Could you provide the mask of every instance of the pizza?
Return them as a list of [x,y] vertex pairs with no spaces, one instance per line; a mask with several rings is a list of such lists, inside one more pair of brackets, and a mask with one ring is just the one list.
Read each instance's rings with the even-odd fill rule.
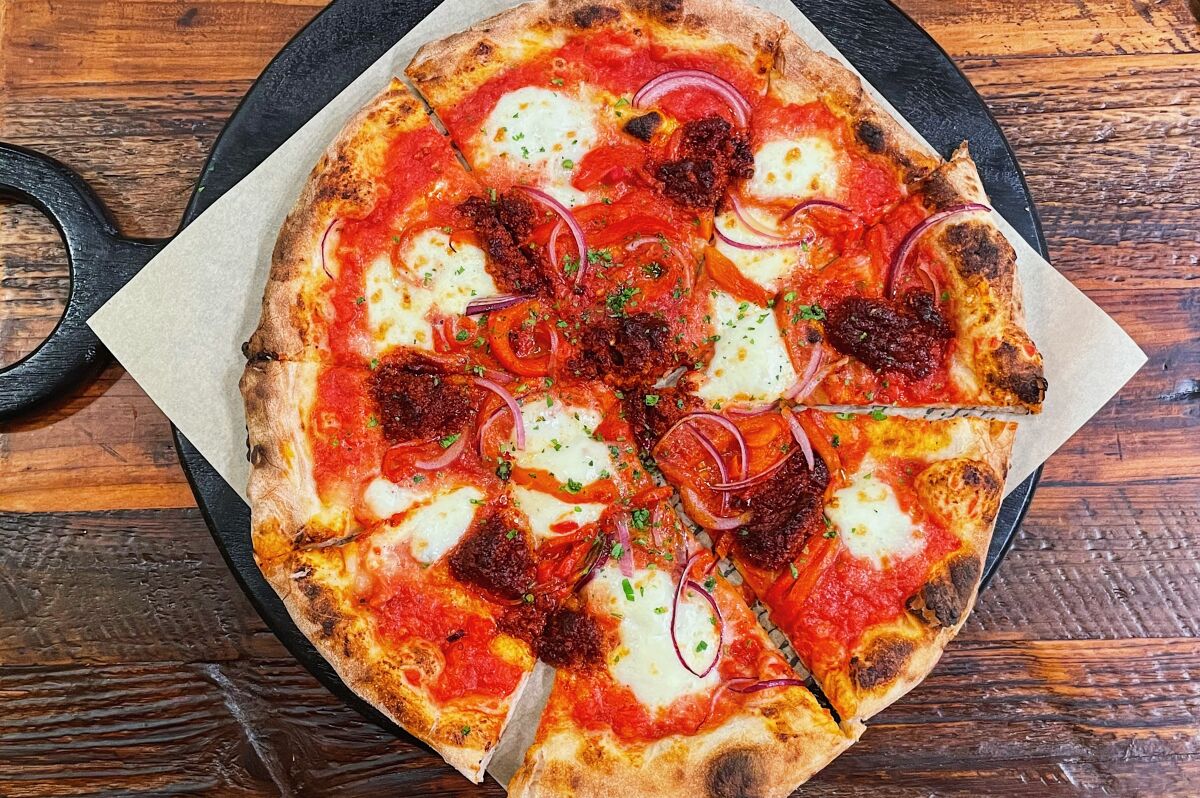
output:
[[[972,609],[1006,476],[1017,416],[1040,411],[1047,386],[1037,348],[1025,331],[1015,254],[997,224],[965,144],[943,160],[875,102],[856,76],[753,5],[695,0],[536,0],[422,48],[400,78],[349,121],[315,167],[277,241],[258,328],[244,347],[253,545],[258,564],[299,627],[349,687],[478,783],[518,707],[531,707],[539,719],[508,790],[515,795],[786,795],[855,742],[869,719],[924,679]],[[549,695],[524,693],[538,664],[555,669]]]

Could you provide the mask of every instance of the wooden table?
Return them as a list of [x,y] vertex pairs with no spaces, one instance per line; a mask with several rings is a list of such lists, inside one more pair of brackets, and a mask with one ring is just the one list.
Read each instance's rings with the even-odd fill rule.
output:
[[[1014,145],[1040,208],[1055,265],[1119,321],[1151,355],[1144,370],[1047,464],[1044,479],[1014,548],[958,641],[925,684],[878,718],[859,746],[816,778],[805,795],[1200,794],[1200,247],[1200,32],[1184,0],[905,0],[901,4],[953,55],[988,101]],[[430,754],[378,730],[338,702],[292,660],[251,609],[218,555],[178,465],[167,421],[119,367],[112,366],[94,383],[29,421],[0,427],[0,796],[125,794],[302,795],[497,795],[496,785],[473,788]],[[139,2],[0,0],[0,139],[48,151],[79,171],[99,192],[130,236],[170,236],[211,143],[251,81],[289,37],[320,9],[306,0]],[[0,202],[0,362],[10,362],[51,330],[67,289],[63,251],[51,224],[30,209]]]

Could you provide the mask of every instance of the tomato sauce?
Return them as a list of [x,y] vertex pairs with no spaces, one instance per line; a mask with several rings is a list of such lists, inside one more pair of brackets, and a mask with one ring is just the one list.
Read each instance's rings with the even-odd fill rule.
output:
[[338,366],[323,368],[317,378],[316,399],[310,415],[309,438],[313,459],[313,472],[319,494],[323,496],[339,493],[346,489],[356,492],[359,484],[371,477],[377,468],[385,446],[378,421],[375,417],[367,377],[361,370]]
[[512,693],[527,670],[493,653],[493,642],[497,635],[496,623],[492,618],[464,607],[462,602],[451,599],[456,586],[448,582],[443,590],[429,589],[428,582],[436,577],[430,570],[421,575],[421,582],[401,581],[387,587],[374,606],[381,633],[403,644],[415,638],[425,641],[441,655],[441,670],[432,676],[415,668],[405,671],[406,678],[415,686],[426,688],[439,703],[467,697],[505,697]]

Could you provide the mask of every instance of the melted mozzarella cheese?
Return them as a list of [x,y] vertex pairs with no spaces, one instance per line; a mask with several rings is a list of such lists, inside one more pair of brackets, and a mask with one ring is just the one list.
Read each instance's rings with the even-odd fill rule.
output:
[[798,379],[782,339],[772,310],[738,300],[723,292],[719,292],[713,302],[712,314],[718,339],[704,377],[695,394],[707,402],[775,400]]
[[810,135],[794,141],[778,140],[765,143],[755,154],[754,175],[746,186],[749,193],[758,198],[769,200],[786,198],[800,200],[811,197],[835,198],[841,195],[839,188],[839,170],[834,149],[826,139]]
[[495,161],[502,159],[515,169],[536,171],[545,178],[539,183],[546,191],[565,204],[574,205],[586,200],[586,195],[569,185],[573,172],[585,154],[594,147],[597,137],[593,111],[588,106],[561,93],[540,87],[527,86],[508,93],[501,97],[486,120],[479,136],[476,160],[480,168],[485,169]]
[[[654,569],[637,569],[632,577],[625,578],[616,567],[605,567],[586,588],[590,610],[618,617],[619,643],[609,654],[608,667],[614,679],[628,687],[642,704],[651,709],[666,707],[683,697],[712,689],[720,679],[716,668],[704,678],[697,677],[681,664],[672,646],[670,624],[674,585],[668,573]],[[715,647],[720,644],[710,607],[702,598],[686,595],[680,603],[675,638],[692,669],[702,671],[712,659]]]
[[375,341],[375,352],[381,352],[396,345],[431,350],[434,344],[429,314],[461,315],[472,298],[496,295],[497,289],[486,269],[484,253],[476,246],[461,243],[451,247],[449,236],[440,230],[429,229],[415,235],[401,254],[402,273],[398,273],[387,256],[376,258],[366,269],[364,298],[367,304],[367,320]]
[[[745,277],[772,293],[778,290],[780,281],[808,260],[801,246],[759,250],[749,250],[733,246],[718,237],[716,243],[717,250],[730,260]],[[715,223],[725,235],[737,242],[753,244],[772,243],[741,226],[733,214],[725,213],[715,218]]]
[[599,520],[607,505],[596,503],[586,503],[570,504],[543,492],[513,485],[513,496],[516,507],[524,513],[537,542],[595,523]]
[[602,420],[600,413],[593,409],[567,405],[551,396],[549,407],[544,397],[530,398],[521,408],[526,434],[526,447],[514,453],[516,466],[549,472],[561,485],[571,481],[585,486],[612,472],[613,466],[608,448],[604,443],[593,439],[592,434]]
[[397,346],[406,346],[423,349],[432,349],[432,329],[427,317],[432,305],[430,291],[397,276],[388,256],[376,258],[368,267],[365,276],[365,297],[367,304],[367,321],[373,336],[375,351],[381,351]]
[[925,546],[924,536],[901,507],[891,486],[873,477],[874,462],[867,458],[847,486],[835,492],[826,509],[826,514],[837,528],[843,544],[853,557],[868,561],[877,569],[919,553]]
[[482,250],[473,245],[459,242],[452,245],[448,234],[437,229],[427,229],[413,237],[401,255],[402,261],[410,276],[428,290],[433,309],[444,315],[461,315],[465,313],[467,304],[475,298],[496,295],[497,288],[485,265],[485,256]]
[[420,493],[392,482],[382,477],[376,477],[366,488],[363,498],[366,506],[377,519],[384,520],[413,506],[421,497]]
[[406,512],[399,522],[387,526],[371,540],[375,545],[367,566],[384,572],[390,569],[388,551],[406,545],[414,559],[427,565],[437,561],[456,545],[473,523],[477,508],[484,495],[478,488],[468,485],[446,488],[431,494],[420,495],[395,485],[391,491],[379,484],[387,481],[380,478],[375,480],[368,486],[366,499],[371,510],[389,509],[407,504],[402,510],[395,510],[385,518],[397,512]]

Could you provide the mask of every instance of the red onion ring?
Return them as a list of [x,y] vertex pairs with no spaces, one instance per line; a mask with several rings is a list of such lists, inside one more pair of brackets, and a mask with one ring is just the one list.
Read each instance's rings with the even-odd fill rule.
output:
[[[673,647],[680,662],[689,672],[700,678],[704,678],[715,666],[720,654],[720,642],[723,637],[724,622],[714,598],[705,590],[688,577],[688,573],[702,552],[696,552],[687,559],[674,592],[670,617],[670,635]],[[695,671],[684,657],[677,638],[676,631],[678,609],[684,587],[690,587],[693,585],[710,604],[716,614],[718,635],[717,653],[712,664],[702,673]]]
[[815,207],[821,207],[834,209],[849,214],[854,214],[853,210],[845,205],[831,200],[814,198],[801,202],[792,208],[780,217],[780,222],[786,221],[794,215],[800,212],[808,210]]
[[633,99],[634,108],[642,108],[667,94],[680,88],[689,87],[704,89],[718,95],[728,104],[739,126],[743,127],[747,125],[751,109],[749,102],[728,82],[710,73],[701,70],[683,69],[670,71],[659,75],[649,81],[638,90]]
[[570,231],[575,243],[579,260],[579,267],[575,282],[577,286],[580,285],[588,267],[587,249],[583,230],[569,209],[564,205],[545,192],[529,186],[518,187],[535,200],[557,214]]
[[772,474],[783,466],[800,448],[794,448],[766,469],[756,475],[733,482],[709,485],[712,489],[720,491],[735,491],[754,486],[764,481]]
[[483,368],[481,376],[494,382],[501,384],[508,384],[514,381],[514,377],[510,374],[492,369]]
[[465,316],[472,316],[504,309],[529,299],[530,295],[501,294],[492,297],[470,300],[465,309]]
[[621,573],[626,577],[633,577],[633,562],[631,548],[631,543],[629,529],[623,515],[618,515],[615,524],[617,531],[618,541],[622,548],[619,560]]
[[660,243],[660,238],[653,236],[642,236],[631,241],[626,244],[626,250],[631,251],[648,244],[656,244]]
[[562,231],[564,226],[563,222],[560,218],[551,232],[548,242],[548,253],[551,266],[558,268],[559,264],[557,254],[557,246],[558,238]]
[[475,377],[471,379],[476,385],[492,392],[503,400],[512,417],[516,439],[516,448],[524,451],[525,443],[525,429],[520,408],[515,398],[504,388],[496,383],[486,379]]
[[414,465],[424,470],[437,470],[445,467],[457,460],[465,448],[466,438],[461,436],[452,444],[439,456],[432,459],[414,461]]
[[[722,482],[729,482],[729,477],[728,470],[720,453],[708,436],[701,432],[691,425],[684,427],[690,432],[706,451],[717,466]],[[727,510],[728,498],[727,494],[722,494],[721,499],[721,510],[723,514]]]
[[933,227],[950,218],[965,213],[979,211],[991,212],[989,207],[978,203],[970,203],[952,207],[935,213],[915,227],[907,234],[892,260],[885,275],[884,286],[885,295],[890,299],[894,297],[896,281],[903,266],[919,238]]
[[814,470],[815,466],[815,458],[813,449],[808,436],[799,421],[788,406],[782,406],[781,412],[787,422],[796,441],[799,445],[804,455],[807,466],[810,471]]
[[[717,641],[712,662],[701,673],[695,674],[703,679],[716,667],[720,660],[723,646],[724,619],[714,596],[694,580],[688,579],[687,588],[696,592],[708,602],[713,612],[717,622],[715,627],[717,634]],[[685,663],[685,667],[691,670]]]
[[784,393],[784,398],[793,401],[799,401],[808,396],[820,381],[814,379],[824,359],[824,348],[818,344],[810,344],[813,350],[803,373],[796,383]]
[[740,460],[739,474],[741,478],[745,478],[748,471],[748,448],[744,437],[740,430],[732,422],[716,413],[707,411],[700,411],[687,414],[677,421],[660,439],[655,449],[677,428],[684,423],[690,423],[701,419],[711,421],[721,426],[733,436],[738,447]]
[[734,517],[717,516],[705,507],[696,491],[685,486],[681,486],[680,491],[686,498],[691,507],[690,518],[705,529],[716,531],[726,531],[739,528],[747,523],[751,514],[747,512]]
[[714,225],[714,232],[719,239],[726,244],[737,249],[756,251],[792,248],[799,246],[806,242],[808,238],[779,240],[775,236],[772,243],[760,244],[749,243],[735,240],[722,232],[719,225]]
[[485,435],[490,427],[501,414],[508,410],[503,406],[498,407],[478,426],[476,440],[477,451],[482,455]]
[[321,253],[321,265],[328,278],[333,281],[333,276],[329,271],[326,264],[326,241],[335,226],[338,225],[341,219],[334,219],[328,226],[322,236],[320,245]]
[[731,193],[727,196],[735,216],[743,226],[760,236],[777,241],[786,240],[786,237],[766,228],[754,221],[736,193]]
[[779,405],[779,401],[775,401],[757,406],[740,406],[734,405],[725,407],[726,413],[743,418],[751,418],[763,415],[776,409]]
[[728,689],[734,692],[745,694],[757,692],[767,689],[782,687],[808,687],[803,680],[791,678],[779,678],[777,679],[761,680],[755,681],[753,679],[751,684],[743,686],[735,686],[732,684],[735,680],[731,679],[728,685]]

